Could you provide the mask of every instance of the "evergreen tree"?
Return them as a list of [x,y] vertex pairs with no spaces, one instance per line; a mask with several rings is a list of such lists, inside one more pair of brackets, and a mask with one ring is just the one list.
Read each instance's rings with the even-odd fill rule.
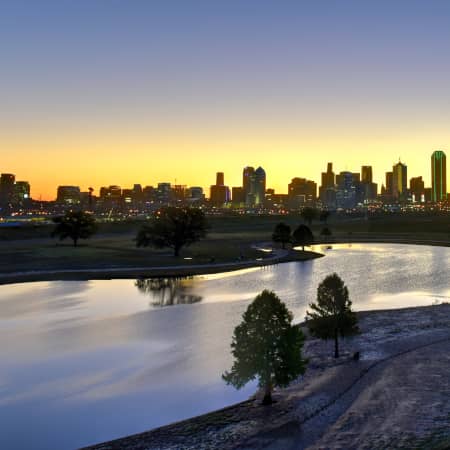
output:
[[290,226],[282,222],[276,225],[274,231],[272,235],[272,240],[275,242],[279,242],[282,244],[282,248],[284,249],[286,243],[290,242],[291,238],[291,230]]
[[263,404],[271,404],[273,387],[286,387],[300,375],[304,373],[307,361],[302,358],[301,352],[304,340],[303,333],[299,327],[291,324],[293,318],[292,314],[276,295],[270,291],[265,290],[257,296],[244,313],[242,323],[235,328],[231,346],[234,359],[233,368],[222,376],[225,381],[238,389],[257,377],[260,388],[264,388],[264,397]]
[[317,294],[317,303],[310,304],[311,312],[307,310],[307,325],[312,335],[324,339],[334,339],[335,345],[335,358],[339,358],[339,345],[338,340],[339,336],[350,336],[358,333],[357,316],[351,309],[352,302],[350,301],[348,289],[341,278],[335,273],[328,276],[319,284]]
[[314,241],[314,237],[310,229],[310,228],[305,225],[301,224],[293,233],[292,237],[295,245],[301,245],[304,252],[304,246],[311,246]]

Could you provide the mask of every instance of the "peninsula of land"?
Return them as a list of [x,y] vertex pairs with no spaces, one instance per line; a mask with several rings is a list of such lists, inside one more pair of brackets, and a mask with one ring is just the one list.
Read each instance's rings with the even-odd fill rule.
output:
[[[143,449],[180,450],[219,449],[336,449],[354,450],[379,448],[400,449],[442,449],[450,447],[450,381],[448,374],[450,363],[450,303],[430,306],[358,313],[362,334],[346,340],[343,346],[345,353],[336,361],[332,356],[332,343],[308,337],[305,344],[305,353],[310,361],[307,373],[288,388],[275,393],[276,404],[262,407],[259,393],[245,402],[215,412],[118,440],[89,447],[90,450]],[[356,351],[360,352],[360,360],[356,361],[351,356]]]

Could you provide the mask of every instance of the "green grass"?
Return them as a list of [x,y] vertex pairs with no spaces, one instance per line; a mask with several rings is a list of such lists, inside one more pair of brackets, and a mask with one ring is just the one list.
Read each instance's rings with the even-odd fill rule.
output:
[[[210,262],[213,257],[215,262],[234,262],[242,255],[247,259],[253,259],[264,255],[250,247],[255,242],[270,241],[273,229],[278,222],[284,221],[294,228],[303,222],[298,215],[270,216],[230,216],[209,218],[211,228],[207,238],[202,241],[182,250],[181,258],[173,258],[170,249],[156,250],[149,248],[136,248],[133,240],[142,222],[128,222],[100,224],[99,233],[89,240],[81,241],[79,248],[73,248],[70,241],[61,242],[49,237],[52,227],[46,226],[36,228],[31,226],[18,229],[0,229],[0,272],[70,268],[161,266],[201,264]],[[401,239],[430,239],[450,241],[450,222],[448,216],[386,216],[367,220],[363,218],[343,220],[335,217],[330,218],[328,225],[334,237],[342,240],[367,236],[376,237],[389,237]],[[324,224],[314,221],[312,228],[315,235],[319,236]],[[193,258],[188,261],[183,258]]]

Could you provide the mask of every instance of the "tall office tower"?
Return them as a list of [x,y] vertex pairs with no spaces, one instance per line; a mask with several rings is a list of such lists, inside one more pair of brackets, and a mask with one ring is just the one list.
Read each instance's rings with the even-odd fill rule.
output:
[[210,201],[213,206],[222,207],[230,201],[230,192],[229,187],[224,185],[224,175],[221,171],[216,174],[216,185],[211,185],[210,190]]
[[317,184],[313,181],[302,178],[293,178],[288,186],[288,195],[289,203],[292,208],[298,208],[305,205],[312,205],[315,203],[317,194]]
[[79,186],[58,186],[57,191],[57,197],[56,201],[60,204],[64,204],[68,205],[79,204],[81,200],[81,194]]
[[372,183],[373,181],[373,175],[372,166],[362,166],[361,171],[361,181],[364,183]]
[[15,180],[15,174],[1,174],[0,179],[0,207],[6,207],[11,204],[12,200],[13,200]]
[[321,185],[319,188],[319,197],[322,202],[327,208],[334,209],[335,207],[335,174],[333,171],[333,165],[330,161],[327,165],[327,171],[321,173]]
[[376,199],[378,189],[378,185],[375,183],[373,183],[373,173],[372,166],[362,166],[361,171],[361,199],[364,201],[372,200]]
[[248,166],[243,169],[243,185],[242,183],[244,194],[244,201],[247,202],[247,197],[250,195],[251,191],[251,180],[254,173],[254,167]]
[[407,196],[407,166],[399,161],[393,168],[392,192],[394,200],[406,200]]
[[263,204],[265,199],[266,183],[266,173],[262,167],[258,167],[255,171],[250,178],[250,192],[246,200],[249,205],[259,206]]
[[446,180],[447,182],[446,165],[446,154],[442,151],[434,151],[431,157],[431,166],[432,188],[432,202],[438,202],[447,199],[447,187]]
[[334,187],[335,185],[335,174],[333,171],[333,164],[328,162],[327,167],[327,172],[322,172],[321,177],[321,188],[325,188],[323,189]]
[[224,173],[222,172],[217,172],[216,175],[216,185],[219,186],[223,186],[224,184]]
[[386,172],[386,176],[385,191],[386,195],[392,197],[393,193],[393,172]]
[[413,197],[413,201],[421,203],[425,201],[425,191],[424,180],[423,182],[422,176],[418,177],[415,177],[410,179],[410,191]]
[[346,209],[351,209],[355,207],[357,202],[357,195],[355,183],[354,178],[354,174],[350,172],[342,172],[336,176],[337,187],[336,192],[336,204],[337,208]]

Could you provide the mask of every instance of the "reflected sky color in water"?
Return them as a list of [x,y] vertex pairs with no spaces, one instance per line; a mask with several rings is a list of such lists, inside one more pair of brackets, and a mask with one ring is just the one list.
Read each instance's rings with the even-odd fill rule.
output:
[[450,248],[362,244],[333,246],[331,250],[321,248],[327,257],[317,260],[186,279],[165,287],[169,292],[161,305],[161,289],[137,289],[136,280],[62,282],[44,282],[0,287],[0,359],[0,420],[2,424],[0,448],[69,449],[134,433],[221,407],[246,398],[254,392],[254,383],[240,392],[226,386],[219,377],[231,364],[229,346],[233,330],[250,301],[263,289],[274,289],[293,312],[297,322],[303,320],[308,303],[314,300],[318,283],[328,274],[336,271],[347,283],[356,310],[379,309],[429,304],[450,300],[448,277],[450,266]]

